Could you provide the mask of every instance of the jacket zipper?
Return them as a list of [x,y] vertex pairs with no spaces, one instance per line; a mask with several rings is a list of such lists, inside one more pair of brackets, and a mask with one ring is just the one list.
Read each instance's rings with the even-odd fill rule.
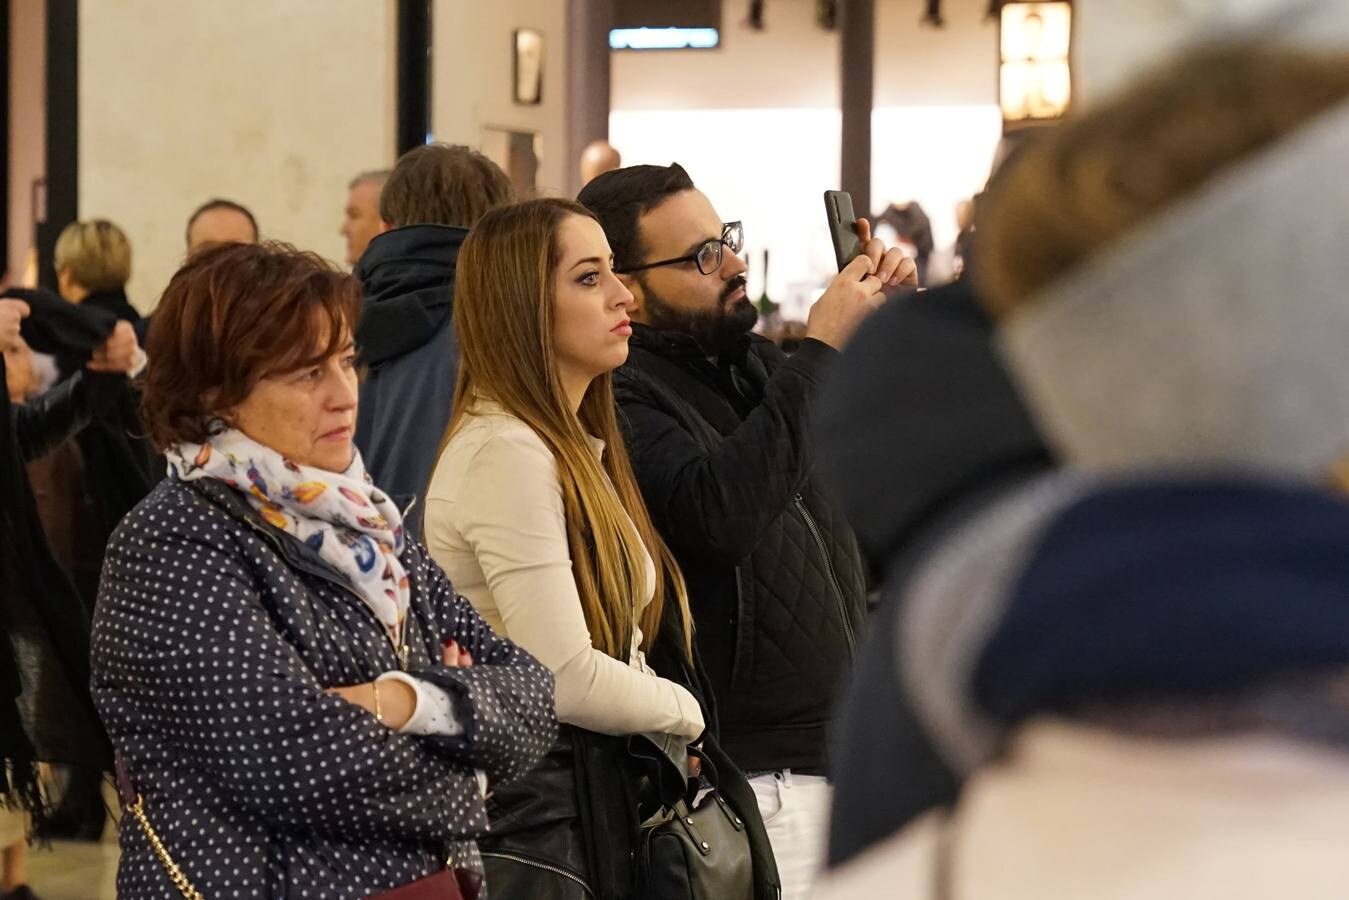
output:
[[834,592],[843,625],[845,636],[850,655],[855,651],[855,637],[839,580],[817,524],[805,504],[801,493],[794,495],[793,501],[804,520],[824,561]]
[[[255,531],[274,547],[280,556],[298,569],[324,581],[357,601],[357,605],[374,623],[381,632],[385,631],[384,626],[359,596],[347,585],[325,573],[291,558],[276,537],[255,522],[246,517],[242,519]],[[410,650],[407,640],[408,623],[411,619],[410,615],[404,623],[401,647],[390,636],[389,641],[400,671],[408,672]]]
[[515,854],[495,851],[481,851],[480,856],[484,858],[498,858],[537,868],[563,877],[577,884],[591,899],[595,896],[592,890],[581,878],[567,870],[533,859]]

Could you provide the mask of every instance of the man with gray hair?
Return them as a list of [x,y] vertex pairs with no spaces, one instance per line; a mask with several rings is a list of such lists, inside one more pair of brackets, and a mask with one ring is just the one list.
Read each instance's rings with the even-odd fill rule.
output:
[[391,227],[380,218],[379,202],[382,189],[390,174],[390,170],[371,170],[359,174],[349,182],[347,199],[340,233],[346,240],[346,263],[354,267],[372,238]]

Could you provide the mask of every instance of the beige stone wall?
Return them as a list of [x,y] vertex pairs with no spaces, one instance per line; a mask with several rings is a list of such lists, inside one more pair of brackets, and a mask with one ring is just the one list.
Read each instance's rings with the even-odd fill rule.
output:
[[[561,194],[567,186],[570,162],[566,157],[566,1],[555,0],[435,0],[433,11],[432,131],[436,140],[482,148],[484,128],[494,127],[539,134],[540,162],[538,181],[542,194]],[[520,106],[513,102],[513,30],[525,26],[544,34],[544,66],[542,102],[539,106]]]
[[84,0],[80,4],[80,217],[108,217],[126,229],[134,248],[134,274],[127,293],[140,309],[151,310],[183,256],[185,218],[204,200],[219,195],[244,203],[257,215],[264,237],[289,241],[340,263],[344,245],[338,234],[348,179],[360,170],[390,165],[394,155],[394,4],[388,0]]
[[19,283],[25,276],[25,265],[33,244],[32,181],[45,173],[45,4],[37,2],[10,3],[10,119],[8,276],[12,283]]

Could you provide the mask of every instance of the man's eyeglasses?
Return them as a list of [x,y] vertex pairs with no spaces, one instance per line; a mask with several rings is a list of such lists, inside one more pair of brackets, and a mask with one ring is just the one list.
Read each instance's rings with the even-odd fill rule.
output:
[[695,262],[701,274],[710,275],[718,271],[722,265],[724,249],[729,249],[732,254],[738,254],[743,248],[743,227],[740,221],[723,224],[722,238],[711,239],[701,244],[693,253],[683,256],[616,270],[616,274],[629,274],[654,268],[691,262]]

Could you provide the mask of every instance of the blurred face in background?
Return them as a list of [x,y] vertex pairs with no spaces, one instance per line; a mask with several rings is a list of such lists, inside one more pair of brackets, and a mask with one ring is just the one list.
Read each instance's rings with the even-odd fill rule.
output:
[[223,207],[206,210],[198,215],[189,227],[188,238],[188,253],[192,252],[204,245],[216,243],[239,243],[252,244],[258,242],[258,236],[252,223],[247,216],[237,210]]
[[346,240],[346,261],[348,265],[353,265],[359,260],[372,238],[388,229],[378,215],[381,185],[374,180],[364,180],[355,184],[349,191],[340,233]]

